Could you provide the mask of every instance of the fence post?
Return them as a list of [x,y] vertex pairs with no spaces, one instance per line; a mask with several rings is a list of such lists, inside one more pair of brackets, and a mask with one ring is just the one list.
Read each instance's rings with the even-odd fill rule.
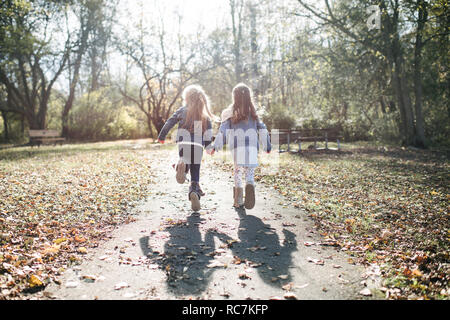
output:
[[290,129],[287,134],[287,141],[288,147],[287,151],[290,152]]
[[326,130],[325,133],[325,149],[328,150],[328,134]]

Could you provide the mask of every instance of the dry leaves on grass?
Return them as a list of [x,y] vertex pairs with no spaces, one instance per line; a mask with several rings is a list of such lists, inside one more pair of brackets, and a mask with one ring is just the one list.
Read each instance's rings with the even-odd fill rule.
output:
[[53,147],[42,147],[33,157],[29,157],[19,149],[16,160],[10,150],[7,159],[0,160],[0,244],[0,299],[24,299],[23,294],[39,291],[52,280],[57,281],[57,277],[71,264],[75,263],[111,231],[114,225],[134,220],[129,213],[132,206],[146,195],[149,187],[154,182],[149,159],[150,152],[141,150],[129,150],[118,145],[106,146],[95,144],[95,148],[90,145]]
[[[280,154],[280,169],[273,175],[261,175],[262,170],[257,169],[255,180],[269,185],[292,201],[293,206],[311,217],[325,240],[320,245],[335,247],[352,255],[352,261],[364,264],[376,263],[382,266],[385,279],[385,286],[396,289],[390,291],[389,299],[414,298],[423,298],[448,299],[450,278],[450,239],[448,229],[450,222],[450,163],[447,157],[428,151],[424,151],[395,148],[388,152],[367,148],[361,148],[339,153],[325,152],[314,152],[296,155],[286,153]],[[312,246],[311,242],[304,242],[305,246]]]

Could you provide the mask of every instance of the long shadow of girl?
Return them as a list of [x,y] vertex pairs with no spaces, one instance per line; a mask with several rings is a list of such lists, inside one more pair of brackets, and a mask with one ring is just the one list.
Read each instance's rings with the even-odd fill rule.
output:
[[[297,250],[297,243],[295,239],[295,234],[283,228],[284,241],[282,246],[277,234],[271,227],[256,216],[246,214],[245,209],[236,209],[240,219],[238,234],[240,242],[234,243],[231,247],[233,254],[243,261],[246,261],[251,266],[256,267],[261,278],[267,283],[273,286],[280,286],[285,282],[293,280],[289,270],[292,263],[292,259],[291,254]],[[228,236],[222,234],[218,236],[221,241],[231,240]]]
[[141,250],[147,255],[152,263],[158,264],[161,270],[165,271],[167,277],[166,281],[170,291],[177,295],[183,295],[198,294],[202,292],[207,288],[213,269],[206,267],[214,258],[213,254],[214,250],[214,233],[210,231],[206,232],[204,242],[198,226],[204,221],[198,214],[193,214],[187,218],[186,223],[169,226],[164,230],[170,232],[170,239],[164,244],[164,253],[154,252],[148,245],[149,237],[144,237],[140,239]]

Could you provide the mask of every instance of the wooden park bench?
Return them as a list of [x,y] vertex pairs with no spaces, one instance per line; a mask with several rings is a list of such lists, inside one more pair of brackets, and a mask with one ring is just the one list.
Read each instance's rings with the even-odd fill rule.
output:
[[278,137],[279,151],[283,152],[281,149],[281,145],[287,144],[287,151],[290,152],[291,150],[291,143],[295,143],[298,144],[298,152],[302,152],[302,142],[314,142],[314,150],[322,150],[319,148],[317,148],[317,142],[325,142],[325,148],[321,148],[329,151],[328,144],[329,141],[336,141],[338,146],[337,150],[340,150],[340,140],[342,137],[338,129],[332,128],[326,129],[280,129],[272,130],[271,133],[272,141],[275,142]]
[[61,137],[58,131],[56,130],[29,130],[29,134],[30,142],[31,146],[45,144],[53,143],[55,146],[57,142],[58,143],[62,144],[65,140],[65,138]]

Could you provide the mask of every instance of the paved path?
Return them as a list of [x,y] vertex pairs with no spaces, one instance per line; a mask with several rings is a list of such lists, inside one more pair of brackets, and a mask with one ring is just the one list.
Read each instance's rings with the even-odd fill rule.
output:
[[95,249],[91,249],[83,263],[66,271],[61,278],[61,285],[51,284],[46,289],[46,295],[58,299],[252,299],[290,298],[305,299],[359,299],[363,297],[358,293],[365,287],[361,284],[363,268],[348,263],[348,256],[332,247],[319,245],[323,240],[314,229],[312,224],[303,211],[287,205],[287,201],[276,192],[261,184],[256,187],[257,202],[254,210],[236,210],[232,208],[232,191],[233,181],[230,173],[215,169],[210,161],[203,166],[201,178],[206,196],[201,199],[202,209],[199,213],[192,213],[187,197],[188,183],[180,185],[175,182],[175,171],[169,166],[176,151],[158,150],[157,164],[160,183],[152,189],[147,200],[135,209],[137,221],[117,228],[110,239]]

